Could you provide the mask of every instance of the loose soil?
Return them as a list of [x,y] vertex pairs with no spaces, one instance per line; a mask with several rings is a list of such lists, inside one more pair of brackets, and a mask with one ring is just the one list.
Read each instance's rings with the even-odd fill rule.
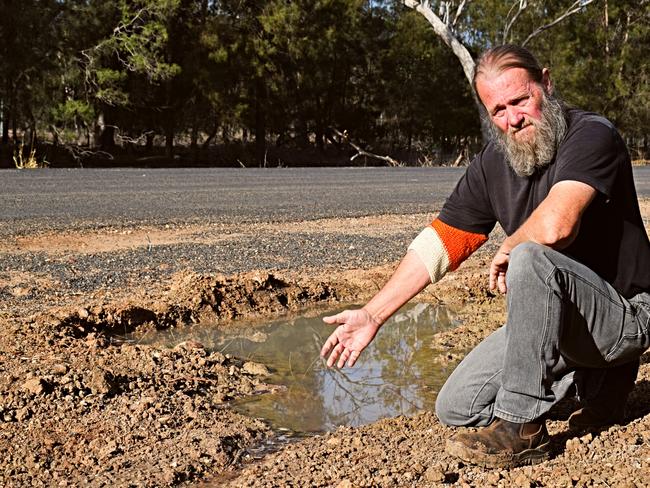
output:
[[[221,327],[236,327],[284,315],[306,314],[368,299],[386,281],[408,241],[432,217],[427,215],[382,215],[353,219],[330,219],[308,222],[260,224],[253,228],[236,225],[108,228],[13,235],[1,242],[0,310],[0,486],[171,486],[189,484],[208,486],[482,486],[648,486],[650,478],[650,353],[645,356],[623,425],[590,433],[570,431],[565,420],[577,404],[569,399],[557,407],[549,424],[553,445],[553,459],[540,465],[509,470],[492,470],[468,466],[444,454],[444,443],[454,430],[441,426],[431,412],[383,420],[360,428],[345,428],[285,445],[258,461],[250,454],[276,436],[261,420],[246,418],[228,408],[233,399],[278,389],[267,381],[267,367],[206,349],[199,342],[187,341],[169,349],[124,340],[125,335],[210,321]],[[504,299],[487,291],[487,267],[497,244],[487,244],[457,270],[423,292],[419,300],[445,304],[457,312],[461,327],[438,334],[430,346],[442,363],[453,364],[505,319]],[[197,272],[192,263],[178,270],[187,246],[206,250],[229,262],[238,263],[234,273]],[[280,253],[271,246],[253,250],[249,244],[262,234],[290,244]],[[118,282],[109,279],[124,265],[123,254],[130,256],[129,267],[145,269]],[[103,258],[101,270],[80,269],[73,264]],[[161,246],[174,250],[151,261],[152,249]],[[644,201],[641,207],[647,226],[650,202]],[[92,272],[93,280],[79,279]]]

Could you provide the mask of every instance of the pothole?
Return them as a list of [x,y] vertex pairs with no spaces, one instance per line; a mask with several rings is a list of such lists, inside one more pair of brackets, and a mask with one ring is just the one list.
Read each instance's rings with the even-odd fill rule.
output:
[[323,323],[322,317],[337,311],[320,314],[316,317],[300,317],[289,320],[279,320],[260,325],[242,325],[234,329],[207,324],[183,329],[170,329],[148,334],[138,340],[161,346],[173,347],[182,342],[199,341],[206,349],[237,357],[249,362],[251,369],[265,364],[271,373],[264,381],[283,386],[278,392],[247,397],[231,404],[234,409],[248,416],[263,419],[275,430],[280,439],[330,431],[339,426],[358,426],[374,422],[382,418],[414,414],[422,410],[433,410],[436,395],[451,370],[435,355],[430,346],[434,335],[455,325],[452,313],[442,306],[421,303],[406,306],[387,322],[353,368],[328,369],[319,355],[320,349],[333,327]]

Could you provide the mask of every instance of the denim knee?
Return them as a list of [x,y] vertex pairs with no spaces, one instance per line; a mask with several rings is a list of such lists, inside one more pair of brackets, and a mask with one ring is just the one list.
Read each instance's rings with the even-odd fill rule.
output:
[[467,393],[462,391],[467,386],[460,384],[456,388],[445,385],[438,395],[435,406],[435,413],[442,425],[459,427],[464,426],[475,426],[477,427],[489,425],[493,419],[493,403],[487,405],[480,411],[473,414],[470,412],[471,407],[468,403]]
[[468,391],[474,392],[466,385],[461,382],[457,384],[448,381],[440,391],[436,399],[435,410],[436,415],[442,424],[448,426],[482,426],[489,425],[493,418],[493,402],[486,405],[481,410],[472,414],[472,405],[474,398],[468,395]]
[[457,426],[464,425],[467,419],[467,417],[460,412],[458,412],[456,407],[464,402],[453,393],[455,393],[454,389],[445,384],[437,396],[435,404],[435,413],[441,423],[448,426]]
[[546,246],[532,242],[524,242],[513,248],[510,254],[508,269],[506,276],[507,282],[513,282],[524,277],[529,277],[535,274],[539,266],[543,262],[548,262],[548,257],[549,251],[553,252],[552,249]]

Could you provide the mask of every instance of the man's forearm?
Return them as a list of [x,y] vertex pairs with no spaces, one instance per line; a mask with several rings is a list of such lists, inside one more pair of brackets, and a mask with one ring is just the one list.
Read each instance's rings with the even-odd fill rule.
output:
[[417,254],[413,251],[408,251],[396,270],[384,287],[362,308],[366,309],[377,323],[382,324],[394,313],[402,306],[432,282],[426,267]]
[[580,227],[580,221],[582,214],[596,195],[596,191],[586,184],[573,181],[563,181],[553,186],[547,197],[533,212],[517,231],[503,241],[500,252],[509,253],[516,245],[529,241],[548,246],[558,250],[568,247],[576,237]]
[[487,236],[458,229],[443,223],[439,219],[435,219],[430,226],[424,229],[411,243],[408,251],[395,272],[383,288],[368,303],[364,308],[371,316],[375,322],[381,325],[402,306],[428,285],[436,282],[444,276],[448,271],[456,269],[461,263],[487,240]]

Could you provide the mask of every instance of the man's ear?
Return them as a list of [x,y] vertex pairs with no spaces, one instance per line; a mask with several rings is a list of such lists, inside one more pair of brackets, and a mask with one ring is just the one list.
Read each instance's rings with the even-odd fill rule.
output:
[[547,95],[551,95],[553,92],[553,86],[550,75],[550,72],[548,68],[543,68],[542,73],[542,79],[541,81],[544,88],[545,92]]

